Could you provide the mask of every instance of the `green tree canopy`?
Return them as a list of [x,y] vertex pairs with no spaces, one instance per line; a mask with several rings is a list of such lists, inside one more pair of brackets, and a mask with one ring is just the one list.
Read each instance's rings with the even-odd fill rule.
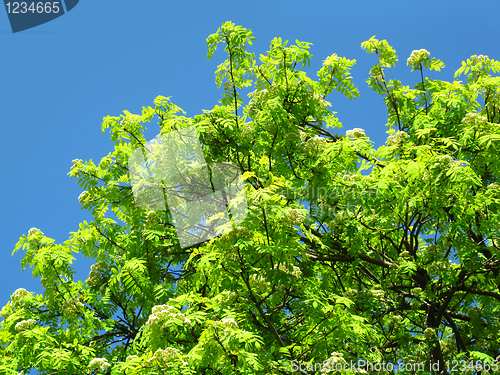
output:
[[[356,61],[333,54],[325,59],[315,81],[302,70],[311,61],[310,43],[297,41],[294,45],[275,37],[268,52],[257,60],[247,49],[254,39],[251,31],[228,22],[207,39],[209,59],[220,44],[229,56],[216,70],[216,83],[224,92],[217,106],[191,118],[162,95],[140,113],[105,117],[101,129],[109,129],[115,148],[99,162],[74,160],[69,174],[85,189],[79,198],[83,208],[91,211],[94,220],[82,223],[66,242],[57,244],[35,227],[21,237],[14,251],[25,250],[21,268],[31,268],[46,290],[40,296],[18,288],[1,312],[0,347],[0,372],[8,374],[35,368],[42,374],[248,374],[337,373],[333,366],[354,363],[386,364],[383,370],[349,365],[346,374],[367,373],[393,374],[388,364],[406,363],[401,373],[414,374],[444,373],[497,374],[496,357],[500,355],[499,226],[500,78],[490,74],[500,72],[500,63],[485,56],[472,56],[456,71],[455,78],[465,74],[465,82],[434,80],[425,76],[426,70],[440,70],[445,64],[425,50],[413,51],[406,63],[422,80],[412,89],[397,80],[386,80],[385,69],[395,66],[399,58],[387,41],[373,37],[361,44],[376,64],[371,68],[367,84],[384,99],[388,115],[386,144],[376,149],[362,128],[349,129],[345,135],[335,133],[342,126],[326,99],[334,90],[353,100],[360,95],[349,74]],[[197,130],[206,162],[238,166],[244,182],[248,210],[245,220],[223,234],[188,247],[180,247],[170,208],[147,211],[136,204],[130,182],[129,157],[136,149],[146,149],[145,126],[157,114],[162,135],[192,126]],[[85,282],[75,280],[72,265],[75,251],[95,261]],[[255,88],[244,102],[241,93],[249,87]]]

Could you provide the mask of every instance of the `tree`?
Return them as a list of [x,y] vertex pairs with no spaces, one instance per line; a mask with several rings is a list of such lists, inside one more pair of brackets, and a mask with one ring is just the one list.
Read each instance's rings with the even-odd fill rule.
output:
[[[104,118],[102,130],[109,129],[116,148],[97,164],[74,159],[70,173],[85,190],[78,199],[95,219],[84,223],[61,245],[34,228],[21,237],[14,251],[26,250],[21,268],[30,267],[46,289],[40,296],[19,288],[2,310],[0,368],[5,374],[37,368],[42,374],[249,374],[336,373],[335,366],[347,365],[345,373],[391,373],[400,361],[405,365],[399,373],[412,374],[446,373],[499,374],[496,359],[500,354],[499,200],[500,79],[489,74],[500,72],[500,63],[483,55],[468,58],[454,76],[466,75],[466,82],[433,80],[423,76],[426,69],[439,71],[445,65],[424,50],[414,51],[406,64],[422,78],[413,90],[396,80],[386,80],[385,70],[399,61],[394,49],[385,41],[373,37],[360,46],[377,58],[367,82],[383,98],[388,112],[388,142],[376,150],[362,128],[348,130],[345,136],[334,133],[341,125],[325,98],[335,90],[353,100],[360,95],[349,74],[356,61],[333,55],[326,58],[315,81],[299,69],[310,63],[310,43],[297,41],[293,46],[276,37],[259,63],[245,48],[254,40],[251,31],[228,22],[207,39],[209,59],[222,42],[229,57],[216,70],[216,84],[225,91],[218,106],[190,119],[166,97],[156,97],[153,107],[144,107],[141,115],[130,114]],[[150,212],[137,206],[130,183],[129,158],[135,149],[145,149],[144,125],[158,115],[162,135],[193,126],[197,129],[207,163],[225,163],[238,166],[245,184],[248,212],[244,222],[223,234],[188,247],[180,247],[170,208]],[[73,251],[96,260],[85,283],[73,280]],[[241,95],[245,88],[255,87],[245,107]],[[109,209],[118,220],[105,216]]]

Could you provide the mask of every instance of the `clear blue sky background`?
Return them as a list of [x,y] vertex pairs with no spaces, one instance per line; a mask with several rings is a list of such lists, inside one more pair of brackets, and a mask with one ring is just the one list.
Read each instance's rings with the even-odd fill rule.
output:
[[[23,252],[10,256],[20,236],[34,226],[59,243],[69,239],[69,232],[77,230],[79,222],[91,220],[91,214],[81,210],[77,199],[82,190],[67,174],[73,158],[98,161],[114,149],[108,135],[101,132],[102,118],[108,115],[118,116],[125,110],[138,114],[159,95],[168,96],[192,117],[214,107],[222,94],[215,84],[214,70],[226,57],[221,47],[210,61],[206,59],[206,38],[227,21],[252,29],[256,40],[250,50],[259,55],[266,52],[273,38],[279,36],[292,42],[296,39],[313,43],[311,67],[306,70],[312,79],[325,58],[333,53],[358,61],[352,70],[353,80],[362,96],[351,102],[335,92],[328,98],[344,127],[341,132],[360,126],[378,147],[385,142],[386,110],[382,99],[370,90],[365,81],[376,58],[361,49],[360,44],[374,35],[379,39],[387,39],[399,55],[398,67],[385,71],[389,78],[398,78],[411,87],[420,80],[419,73],[411,73],[405,62],[414,49],[424,48],[445,63],[446,68],[439,73],[427,74],[431,77],[451,81],[462,61],[474,54],[483,54],[500,61],[500,2],[482,1],[475,5],[468,1],[443,2],[433,1],[223,1],[180,1],[82,0],[71,12],[49,23],[15,34],[11,32],[6,11],[0,8],[1,82],[0,86],[1,136],[0,161],[1,165],[0,308],[8,301],[10,294],[20,287],[39,293],[44,292],[38,279],[33,279],[30,271],[21,272],[20,263]],[[86,279],[92,261],[76,257],[77,278]],[[155,138],[160,129],[158,123],[149,123],[147,139]]]

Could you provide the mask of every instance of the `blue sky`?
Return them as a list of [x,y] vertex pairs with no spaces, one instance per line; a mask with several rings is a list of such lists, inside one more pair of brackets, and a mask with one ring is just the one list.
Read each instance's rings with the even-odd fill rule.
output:
[[[15,34],[10,29],[6,11],[0,8],[0,44],[2,48],[2,78],[0,86],[1,130],[1,179],[0,294],[0,308],[8,301],[10,294],[20,287],[39,293],[43,291],[38,279],[33,279],[30,271],[21,272],[20,263],[23,252],[10,256],[18,239],[32,227],[38,228],[59,243],[64,242],[83,220],[91,220],[91,214],[81,210],[77,199],[82,190],[68,175],[72,159],[99,160],[113,150],[109,135],[101,132],[102,118],[108,115],[118,116],[125,110],[139,114],[144,106],[150,106],[158,95],[171,96],[171,100],[192,116],[216,105],[222,93],[215,84],[214,70],[227,58],[220,47],[212,60],[207,60],[206,38],[227,21],[252,29],[257,41],[248,49],[258,55],[266,53],[273,37],[311,42],[313,58],[307,72],[312,79],[325,58],[333,53],[358,61],[352,70],[354,84],[360,89],[361,98],[351,101],[334,92],[328,99],[344,127],[339,133],[359,126],[379,146],[386,142],[386,111],[382,98],[371,91],[365,81],[376,58],[361,49],[360,44],[374,35],[379,39],[385,39],[395,48],[400,60],[396,68],[386,70],[387,77],[400,79],[412,87],[420,78],[417,72],[411,73],[405,62],[414,49],[424,48],[447,65],[440,73],[427,73],[429,77],[451,81],[462,61],[474,54],[483,54],[500,61],[500,24],[498,20],[500,5],[497,1],[484,1],[472,7],[471,2],[404,1],[302,1],[202,2],[83,0],[69,13],[49,23]],[[91,261],[79,258],[76,263],[77,278],[87,278]],[[149,123],[147,140],[154,138],[160,130],[158,123]]]

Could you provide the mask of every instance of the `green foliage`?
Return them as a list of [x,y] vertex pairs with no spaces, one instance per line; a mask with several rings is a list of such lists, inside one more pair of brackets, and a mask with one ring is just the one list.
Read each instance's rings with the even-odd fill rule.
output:
[[[115,148],[99,162],[74,160],[69,174],[85,189],[78,200],[95,218],[84,223],[61,245],[34,228],[21,237],[14,251],[23,250],[22,269],[31,268],[34,277],[40,277],[46,292],[37,296],[19,288],[1,311],[0,348],[0,372],[8,374],[35,368],[42,374],[290,374],[306,366],[357,362],[426,363],[426,369],[399,373],[439,373],[427,365],[434,362],[440,370],[458,360],[469,366],[460,373],[480,373],[469,364],[489,364],[491,374],[498,374],[495,360],[500,354],[499,230],[500,180],[500,78],[489,75],[500,71],[500,63],[485,56],[471,56],[454,75],[466,74],[466,84],[424,78],[424,69],[439,71],[445,65],[425,50],[414,51],[406,64],[422,78],[414,89],[384,77],[384,68],[394,67],[399,58],[386,40],[368,39],[361,47],[378,58],[366,82],[383,98],[388,111],[388,142],[376,150],[363,129],[349,129],[344,137],[326,130],[342,127],[325,98],[336,90],[350,99],[360,96],[349,75],[355,61],[333,54],[325,59],[316,82],[299,69],[310,65],[310,43],[297,41],[294,46],[276,37],[259,63],[246,49],[254,39],[251,31],[228,22],[207,39],[209,59],[221,42],[229,58],[216,68],[216,84],[224,90],[219,104],[191,119],[167,98],[160,96],[138,116],[131,113],[103,119],[102,130],[109,129]],[[147,213],[134,203],[127,164],[133,150],[146,147],[145,125],[158,115],[161,134],[192,125],[197,127],[207,163],[230,163],[241,168],[247,196],[248,216],[238,227],[218,237],[183,250],[179,245],[169,209]],[[74,251],[96,260],[85,282],[75,281],[72,265]],[[240,90],[254,86],[245,106]]]

